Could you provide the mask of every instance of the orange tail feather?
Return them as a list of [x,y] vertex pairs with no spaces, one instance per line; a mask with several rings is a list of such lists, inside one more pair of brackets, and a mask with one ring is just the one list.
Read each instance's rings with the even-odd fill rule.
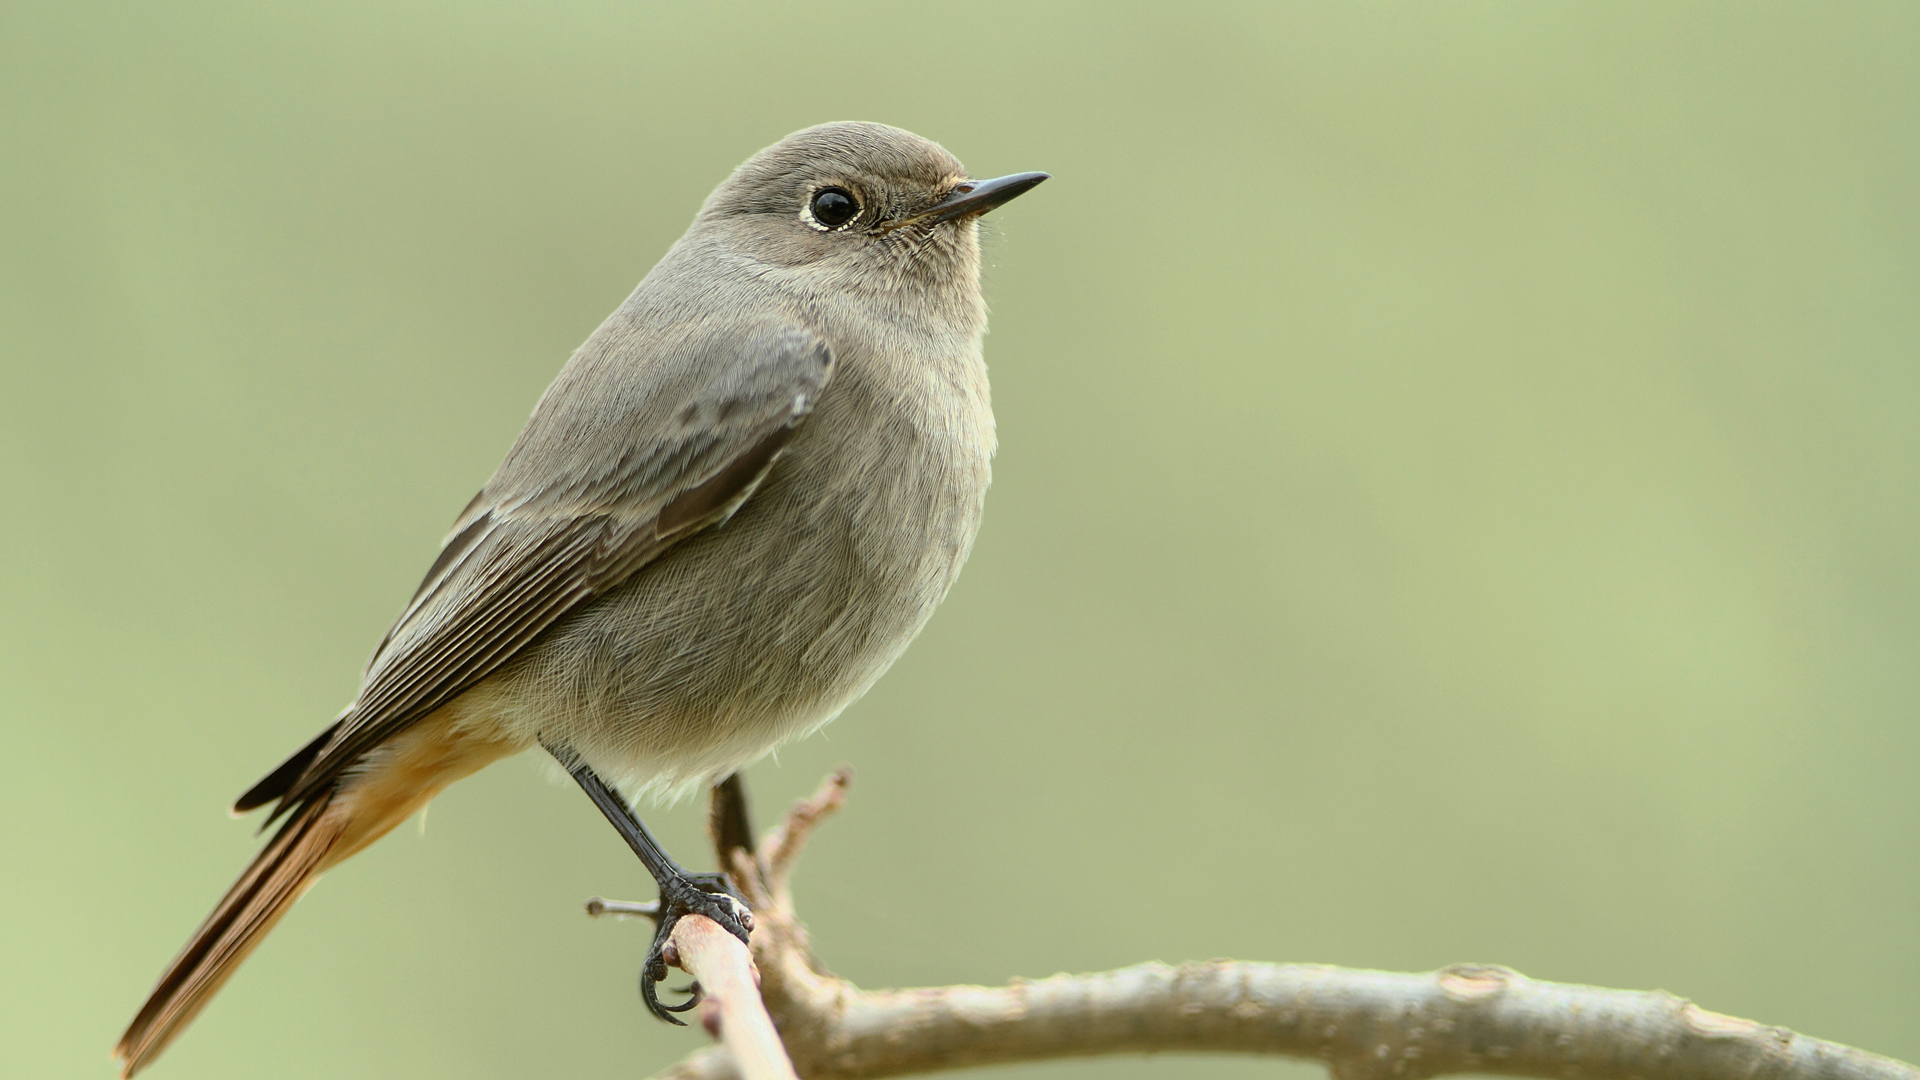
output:
[[425,719],[374,750],[331,791],[295,809],[167,969],[113,1051],[126,1079],[153,1061],[191,1021],[318,875],[372,843],[427,803],[448,784],[520,749],[518,744],[462,727],[460,710],[451,707]]
[[193,1018],[315,879],[347,823],[344,815],[327,815],[331,794],[296,810],[230,889],[171,964],[114,1049],[114,1056],[122,1062],[122,1077],[129,1077],[154,1059]]

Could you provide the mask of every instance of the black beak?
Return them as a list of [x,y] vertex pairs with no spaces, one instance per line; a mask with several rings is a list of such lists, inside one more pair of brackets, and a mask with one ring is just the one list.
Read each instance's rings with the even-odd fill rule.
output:
[[916,224],[934,224],[969,215],[981,215],[1023,194],[1051,177],[1045,172],[1024,172],[987,180],[970,180],[962,182],[944,199],[926,211],[907,220]]

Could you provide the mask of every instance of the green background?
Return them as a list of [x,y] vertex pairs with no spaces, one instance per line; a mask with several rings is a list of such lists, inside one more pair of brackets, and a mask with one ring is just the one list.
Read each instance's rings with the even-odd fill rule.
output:
[[[0,857],[0,1075],[105,1078],[112,1039],[256,842],[222,807],[349,700],[361,663],[559,364],[644,273],[734,164],[792,129],[833,118],[883,119],[942,141],[981,176],[1044,168],[1057,178],[989,220],[990,358],[1003,447],[973,564],[915,649],[834,727],[749,771],[764,820],[843,759],[859,770],[851,808],[818,837],[797,885],[824,959],[863,985],[942,983],[1220,956],[1416,969],[1499,961],[1541,978],[1674,991],[1717,1009],[1920,1060],[1920,196],[1920,9],[1912,5],[1462,4],[1235,5],[438,3],[106,5],[12,0],[0,7]],[[704,1041],[645,1018],[633,988],[645,930],[581,916],[586,895],[645,896],[643,875],[585,799],[529,757],[468,780],[311,894],[152,1073],[153,1077],[638,1077]],[[1019,1067],[1004,1077],[1266,1076],[1271,1062],[1162,1058]],[[699,809],[654,813],[671,848],[704,864]]]

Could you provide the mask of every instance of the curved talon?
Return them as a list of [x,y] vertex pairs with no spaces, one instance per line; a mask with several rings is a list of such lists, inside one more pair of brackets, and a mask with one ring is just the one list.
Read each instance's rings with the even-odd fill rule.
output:
[[657,986],[668,974],[666,956],[673,930],[680,919],[688,914],[701,914],[713,920],[744,943],[748,941],[752,921],[751,912],[733,892],[730,884],[723,875],[698,874],[663,883],[654,938],[639,979],[641,995],[648,1010],[659,1019],[677,1026],[686,1026],[673,1014],[686,1012],[698,1006],[704,995],[696,979],[683,992],[691,994],[687,1001],[674,1005],[663,1004],[658,998]]
[[659,1019],[676,1026],[687,1026],[672,1014],[677,1011],[683,1011],[682,1008],[663,1005],[658,999],[654,991],[655,980],[644,970],[640,978],[640,988],[643,999],[649,1011]]
[[688,1011],[700,1004],[704,997],[704,993],[696,982],[686,990],[691,996],[683,1003],[676,1005],[661,1005],[660,1007],[669,1013],[680,1013]]

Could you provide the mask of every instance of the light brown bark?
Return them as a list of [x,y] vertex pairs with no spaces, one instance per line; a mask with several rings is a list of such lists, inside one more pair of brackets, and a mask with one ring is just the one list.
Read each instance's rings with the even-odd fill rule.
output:
[[684,916],[674,926],[666,952],[667,959],[693,976],[701,989],[700,1018],[705,1029],[721,1043],[730,1066],[745,1080],[799,1080],[760,996],[753,961],[747,946],[711,919],[700,915]]
[[[849,774],[843,769],[793,811],[754,853],[737,842],[746,831],[744,797],[736,782],[717,790],[714,817],[722,858],[756,915],[751,944],[765,1007],[799,1075],[814,1080],[901,1076],[962,1067],[1114,1053],[1181,1052],[1270,1054],[1322,1061],[1337,1080],[1411,1080],[1451,1073],[1494,1074],[1564,1080],[1920,1080],[1920,1070],[1896,1060],[1710,1011],[1664,992],[1628,991],[1535,981],[1502,967],[1465,965],[1419,974],[1222,960],[1171,966],[1154,962],[1103,973],[1015,981],[1004,987],[957,986],[867,991],[834,976],[815,958],[794,909],[789,884],[792,865],[812,828],[843,804]],[[657,1075],[657,1080],[756,1080],[723,1045],[699,1051]]]

